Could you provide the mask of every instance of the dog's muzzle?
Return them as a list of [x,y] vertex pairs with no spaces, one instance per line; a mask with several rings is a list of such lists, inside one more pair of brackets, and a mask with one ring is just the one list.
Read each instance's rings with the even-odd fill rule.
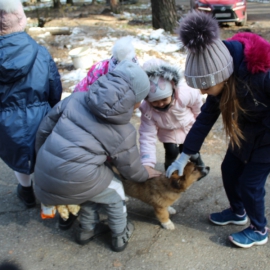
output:
[[205,166],[198,166],[198,169],[201,171],[202,175],[197,181],[201,180],[201,179],[209,174],[210,168],[211,167]]

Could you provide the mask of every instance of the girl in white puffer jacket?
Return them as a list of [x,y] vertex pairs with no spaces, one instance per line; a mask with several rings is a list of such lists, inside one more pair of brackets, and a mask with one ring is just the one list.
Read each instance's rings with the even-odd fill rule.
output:
[[[144,166],[155,167],[156,161],[156,141],[157,137],[164,144],[165,152],[165,171],[182,151],[182,146],[187,134],[195,121],[196,117],[199,115],[202,104],[202,97],[200,91],[189,87],[182,79],[180,69],[167,63],[160,59],[151,59],[144,63],[143,68],[149,77],[151,86],[149,94],[140,106],[141,113],[141,122],[139,130],[140,134],[140,149],[141,161]],[[204,165],[200,157],[196,160],[202,165]]]

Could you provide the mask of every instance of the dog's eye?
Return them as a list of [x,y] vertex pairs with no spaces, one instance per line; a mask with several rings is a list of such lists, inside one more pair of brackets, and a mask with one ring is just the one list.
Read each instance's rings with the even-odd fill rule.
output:
[[193,169],[194,172],[198,171],[197,167],[194,167],[194,171]]

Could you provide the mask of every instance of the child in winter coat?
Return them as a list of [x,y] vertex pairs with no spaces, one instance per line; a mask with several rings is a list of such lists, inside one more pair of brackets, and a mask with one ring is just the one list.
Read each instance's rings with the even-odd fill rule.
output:
[[79,244],[85,244],[98,235],[108,231],[108,227],[100,222],[98,211],[100,207],[104,207],[108,215],[108,224],[112,234],[112,248],[115,252],[124,250],[134,229],[133,225],[127,219],[124,191],[122,183],[107,162],[107,156],[124,178],[140,182],[161,174],[153,169],[142,166],[136,142],[136,131],[130,120],[134,110],[149,93],[150,85],[147,75],[138,65],[128,60],[123,60],[114,70],[99,78],[91,87],[91,91],[74,93],[57,104],[43,120],[38,130],[36,142],[37,160],[35,168],[35,192],[38,199],[45,205],[59,205],[80,204],[81,208],[79,217],[80,223],[76,225],[75,238]]
[[36,132],[41,121],[54,105],[61,99],[62,89],[59,73],[54,62],[46,48],[37,44],[28,34],[24,32],[26,25],[26,17],[20,0],[0,0],[0,49],[1,53],[0,62],[0,158],[14,171],[19,183],[17,187],[17,194],[26,207],[34,207],[36,202],[31,183],[31,175],[34,171],[35,159],[35,138]]
[[[144,64],[143,67],[147,74],[150,80],[150,91],[147,97],[142,103],[140,107],[141,113],[141,123],[139,128],[140,138],[140,152],[142,164],[151,167],[155,167],[156,161],[156,141],[157,137],[163,143],[165,150],[165,171],[182,151],[183,144],[187,134],[195,121],[196,117],[199,115],[202,102],[202,97],[199,90],[188,87],[182,79],[180,70],[176,67],[159,59],[151,59]],[[204,166],[199,153],[194,160],[200,165]]]
[[127,59],[128,59],[136,63],[138,62],[136,56],[135,50],[132,43],[132,38],[129,36],[125,36],[127,37],[123,37],[116,41],[112,49],[112,56],[110,59],[106,59],[96,63],[92,66],[88,72],[86,77],[77,84],[73,92],[77,92],[88,91],[88,87],[94,83],[99,77],[106,74],[111,71],[115,69],[115,68],[122,60]]
[[218,23],[213,17],[201,12],[191,12],[181,22],[179,32],[181,40],[188,50],[186,62],[185,75],[188,85],[195,88],[200,88],[202,93],[209,95],[200,113],[185,140],[183,151],[178,160],[173,163],[167,170],[167,177],[175,170],[182,172],[190,155],[198,152],[205,138],[221,113],[224,127],[230,141],[227,151],[221,166],[223,183],[230,206],[223,211],[210,214],[209,218],[212,223],[223,226],[228,224],[245,225],[250,218],[250,226],[239,232],[234,233],[229,236],[229,240],[238,247],[248,248],[254,245],[262,245],[268,242],[268,232],[264,201],[265,191],[265,184],[270,171],[270,47],[270,43],[254,33],[238,33],[228,40],[222,41],[219,37],[219,28]]

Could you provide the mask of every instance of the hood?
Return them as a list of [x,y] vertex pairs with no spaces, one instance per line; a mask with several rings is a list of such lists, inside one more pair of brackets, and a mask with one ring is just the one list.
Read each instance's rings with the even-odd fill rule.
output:
[[142,101],[148,94],[150,89],[150,83],[147,75],[140,66],[129,60],[122,60],[114,70],[100,77],[95,83],[91,85],[86,95],[86,103],[88,104],[90,111],[96,115],[97,117],[114,124],[127,124],[130,120],[132,116],[135,104]]
[[135,102],[135,95],[131,88],[128,78],[126,75],[116,71],[107,74],[100,77],[95,83],[91,85],[89,90],[86,94],[86,101],[89,107],[90,111],[96,115],[97,117],[114,124],[125,124],[129,122],[132,116],[134,108]]
[[180,68],[171,65],[160,59],[151,59],[144,63],[143,68],[144,70],[150,78],[158,77],[162,77],[167,80],[169,81],[173,81],[176,86],[177,86],[182,78],[182,73],[180,69]]
[[253,33],[245,32],[243,33],[239,33],[235,35],[231,38],[227,40],[235,40],[241,42],[244,46],[244,53],[247,64],[247,69],[253,74],[260,72],[265,72],[269,70],[270,68],[270,43],[258,35]]
[[13,33],[8,35],[0,36],[0,49],[1,53],[0,62],[0,83],[11,83],[16,81],[20,79],[29,73],[29,71],[32,67],[35,61],[38,50],[38,45],[29,35],[24,32]]

